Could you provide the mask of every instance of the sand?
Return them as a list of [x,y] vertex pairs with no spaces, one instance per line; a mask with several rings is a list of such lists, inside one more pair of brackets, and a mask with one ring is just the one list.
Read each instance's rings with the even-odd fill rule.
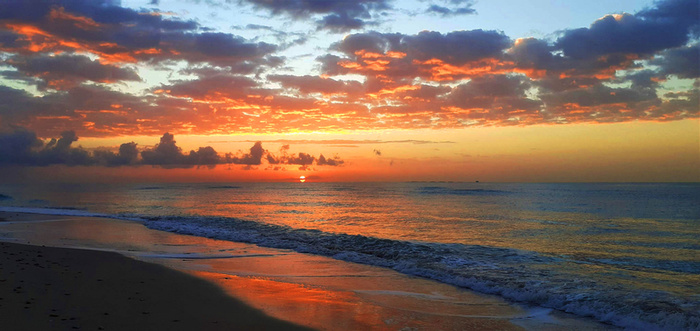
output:
[[226,295],[216,286],[198,278],[158,265],[137,261],[117,253],[72,249],[35,246],[0,242],[0,322],[3,330],[45,330],[49,329],[74,330],[228,330],[236,329],[290,330],[303,328],[268,316]]

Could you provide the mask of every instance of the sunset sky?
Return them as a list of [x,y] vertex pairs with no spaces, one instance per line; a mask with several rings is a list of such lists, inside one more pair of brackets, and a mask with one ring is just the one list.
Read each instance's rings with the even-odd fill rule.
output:
[[633,1],[379,0],[337,1],[326,0],[18,1],[0,1],[0,173],[0,180],[121,181],[291,181],[303,176],[312,181],[402,181],[418,180],[551,182],[622,181],[700,181],[700,12],[698,0]]

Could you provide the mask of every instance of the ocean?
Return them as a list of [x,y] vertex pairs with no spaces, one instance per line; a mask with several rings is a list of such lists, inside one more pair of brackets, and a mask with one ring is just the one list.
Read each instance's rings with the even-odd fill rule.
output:
[[631,329],[700,329],[700,184],[641,183],[637,184],[537,184],[416,182],[404,183],[305,183],[52,184],[0,185],[0,209],[71,215],[91,215],[138,221],[153,229],[327,256],[341,260],[390,268],[399,272],[503,297],[518,303],[556,309]]

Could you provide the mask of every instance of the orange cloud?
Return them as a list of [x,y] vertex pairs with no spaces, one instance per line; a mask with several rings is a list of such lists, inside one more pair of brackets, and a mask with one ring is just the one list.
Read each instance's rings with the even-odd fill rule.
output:
[[48,20],[56,24],[61,24],[66,23],[70,24],[79,29],[86,30],[96,30],[103,27],[90,18],[82,16],[79,16],[66,12],[63,7],[55,7],[51,9],[48,15]]

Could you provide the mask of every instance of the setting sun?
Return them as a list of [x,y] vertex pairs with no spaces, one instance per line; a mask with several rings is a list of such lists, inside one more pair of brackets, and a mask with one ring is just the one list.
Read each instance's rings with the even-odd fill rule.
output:
[[302,176],[299,177],[299,181],[303,183],[306,181],[306,177],[302,175]]

